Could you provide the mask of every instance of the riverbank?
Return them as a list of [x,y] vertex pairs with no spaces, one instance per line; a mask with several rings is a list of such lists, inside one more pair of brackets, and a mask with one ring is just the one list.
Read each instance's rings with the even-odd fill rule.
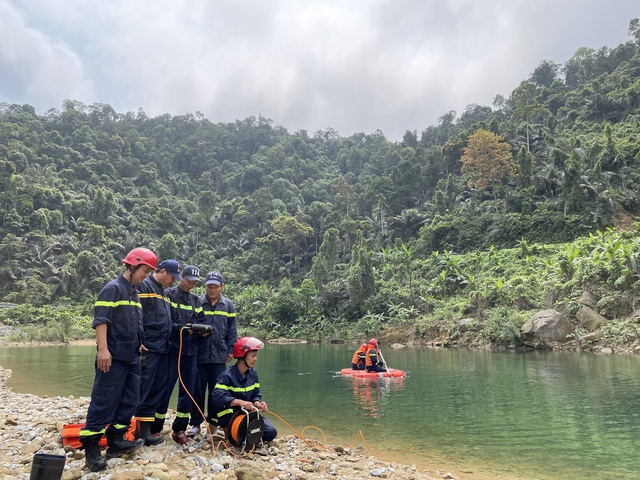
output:
[[346,480],[376,477],[403,480],[421,480],[483,478],[468,472],[469,476],[442,468],[427,470],[394,462],[385,462],[354,449],[341,446],[323,446],[308,444],[293,435],[280,436],[263,451],[246,456],[236,456],[222,449],[213,448],[207,438],[197,437],[194,446],[181,447],[170,439],[168,427],[164,433],[169,440],[158,446],[144,447],[134,454],[122,458],[109,460],[107,470],[93,474],[85,468],[84,451],[61,445],[60,432],[65,423],[83,423],[89,402],[88,397],[41,397],[13,392],[5,385],[12,371],[0,367],[0,476],[6,480],[28,480],[34,454],[43,453],[66,456],[66,463],[62,480],[122,480],[183,478],[193,480],[220,480],[271,479],[294,480],[332,478]]

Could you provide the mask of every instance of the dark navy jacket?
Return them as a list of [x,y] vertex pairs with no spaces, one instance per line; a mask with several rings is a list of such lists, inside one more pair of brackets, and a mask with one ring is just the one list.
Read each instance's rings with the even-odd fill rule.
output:
[[[169,298],[171,307],[172,319],[172,334],[170,342],[169,351],[177,354],[180,350],[180,330],[187,324],[201,324],[205,323],[204,315],[198,297],[190,292],[186,292],[182,290],[176,285],[165,290],[165,295]],[[197,355],[198,351],[198,336],[187,331],[182,332],[182,355],[193,356]]]
[[207,337],[198,337],[198,363],[226,363],[228,354],[233,354],[233,347],[237,339],[236,315],[233,303],[231,300],[221,295],[215,305],[212,305],[204,293],[199,298],[203,310],[204,318],[204,323],[213,326],[213,333]]
[[212,402],[215,409],[218,422],[220,426],[226,426],[235,412],[241,410],[238,406],[231,407],[230,403],[235,399],[253,402],[262,400],[259,381],[258,374],[253,368],[249,368],[243,378],[237,365],[237,363],[227,369],[218,376],[217,383],[212,394]]
[[144,340],[142,307],[138,295],[130,282],[121,275],[106,284],[99,293],[94,308],[94,318],[91,326],[95,329],[98,325],[107,324],[107,337],[108,349],[114,361],[131,362],[140,356],[139,348]]
[[164,289],[161,284],[154,279],[152,273],[137,286],[139,298],[142,305],[143,315],[144,337],[144,345],[150,352],[161,353],[167,353],[172,330],[172,325],[169,299],[164,295]]

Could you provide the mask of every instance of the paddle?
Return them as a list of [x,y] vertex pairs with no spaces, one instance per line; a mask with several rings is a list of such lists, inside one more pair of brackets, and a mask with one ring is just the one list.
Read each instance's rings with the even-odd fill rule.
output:
[[385,368],[389,376],[390,378],[391,376],[391,372],[390,374],[389,368],[385,359],[384,358],[380,349],[378,349],[378,353],[385,366]]

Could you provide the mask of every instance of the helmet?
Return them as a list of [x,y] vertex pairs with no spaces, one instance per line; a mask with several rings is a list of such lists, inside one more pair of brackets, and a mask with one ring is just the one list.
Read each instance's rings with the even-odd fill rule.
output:
[[146,248],[140,247],[131,250],[123,261],[123,263],[133,266],[137,266],[143,264],[148,266],[155,270],[157,266],[157,256],[150,250]]
[[377,339],[371,338],[373,339],[370,339],[368,343],[375,346],[376,347],[378,346],[378,342]]
[[367,343],[363,343],[360,348],[365,349],[367,349],[368,345]]
[[241,337],[234,345],[234,358],[243,358],[246,353],[250,351],[256,351],[261,349],[264,347],[264,343],[258,339],[253,337]]

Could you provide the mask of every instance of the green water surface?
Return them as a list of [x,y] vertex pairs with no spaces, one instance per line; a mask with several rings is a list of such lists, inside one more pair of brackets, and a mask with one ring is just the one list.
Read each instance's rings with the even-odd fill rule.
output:
[[[345,445],[372,449],[377,456],[423,466],[458,469],[464,477],[554,479],[560,478],[621,479],[639,478],[640,468],[640,359],[634,357],[555,352],[497,353],[482,351],[419,349],[382,350],[389,366],[407,371],[405,379],[357,379],[340,375],[338,370],[348,366],[355,346],[331,345],[268,345],[260,354],[257,366],[264,397],[272,411],[286,421],[287,425],[272,417],[281,434],[305,431],[306,437]],[[0,366],[14,370],[8,385],[18,392],[52,396],[90,396],[93,374],[94,347],[18,347],[0,348]]]

